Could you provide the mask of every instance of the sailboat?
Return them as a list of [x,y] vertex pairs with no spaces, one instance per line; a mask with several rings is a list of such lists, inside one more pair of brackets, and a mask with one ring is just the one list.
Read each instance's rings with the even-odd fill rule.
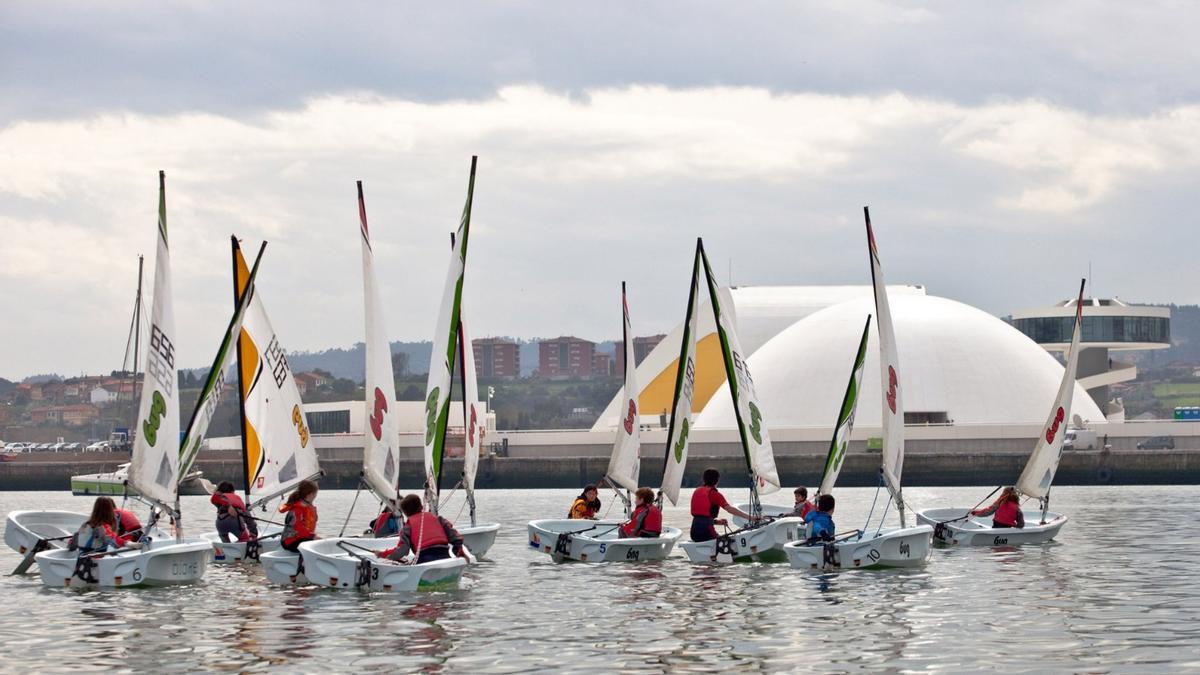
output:
[[[588,562],[661,560],[667,557],[682,533],[679,529],[666,526],[658,538],[625,538],[619,531],[622,520],[541,519],[530,522],[527,527],[530,547],[551,556],[555,561],[572,560]],[[621,410],[622,414],[618,420],[613,448],[605,478],[616,490],[636,491],[639,486],[640,462],[640,431],[636,370],[626,290],[623,281],[622,292],[624,378]],[[629,516],[630,497],[618,492]]]
[[[873,567],[905,567],[923,565],[929,554],[932,527],[925,525],[906,526],[905,511],[901,480],[904,454],[904,416],[898,352],[882,270],[868,211],[864,206],[864,213],[876,309],[880,353],[883,450],[880,474],[889,494],[889,503],[897,506],[900,528],[885,528],[886,508],[875,531],[870,530],[870,515],[864,528],[836,538],[831,542],[796,541],[785,545],[785,552],[792,567],[803,569],[849,569]],[[845,436],[848,442],[849,434],[848,427]]]
[[[160,194],[154,294],[152,303],[150,344],[145,357],[143,392],[128,480],[141,499],[151,503],[151,517],[140,544],[110,552],[80,555],[77,551],[53,550],[36,554],[44,585],[55,587],[118,587],[140,585],[167,585],[194,582],[203,576],[211,556],[211,543],[201,538],[185,539],[178,487],[181,479],[191,470],[223,391],[224,374],[232,359],[232,343],[239,331],[253,292],[253,284],[262,252],[248,278],[248,292],[236,309],[204,384],[184,437],[180,438],[179,398],[165,196],[165,174],[160,172]],[[169,513],[174,526],[174,539],[155,527],[158,511]]]
[[[363,538],[318,539],[299,545],[308,580],[317,585],[378,591],[403,591],[456,586],[467,563],[463,558],[455,557],[423,563],[404,564],[377,557],[376,553],[396,546],[399,538]],[[477,158],[473,157],[466,201],[455,239],[447,285],[449,300],[443,303],[430,371],[425,441],[426,505],[431,512],[437,513],[437,488],[443,458],[454,361],[459,348],[462,279],[468,240]],[[395,396],[391,386],[380,386],[379,379],[391,381],[392,373],[372,364],[385,362],[368,360],[367,377],[376,382],[375,388],[368,386],[372,428],[367,440],[381,441],[387,432],[388,443],[398,442],[398,432],[385,431],[380,413]],[[391,354],[382,327],[373,321],[372,304],[380,305],[377,296],[372,299],[375,282],[370,257],[369,235],[360,185],[360,216],[362,227],[368,322],[368,352]],[[376,494],[398,502],[399,492],[391,477],[382,474],[367,483]],[[370,448],[364,455],[364,462],[373,464],[379,450]],[[437,367],[437,353],[444,345],[446,358],[442,368]],[[387,453],[385,449],[383,459],[386,470]]]
[[492,546],[500,529],[500,523],[478,523],[474,489],[486,420],[487,412],[479,401],[477,381],[472,343],[468,335],[465,321],[459,320],[459,345],[460,373],[463,392],[464,457],[461,484],[464,491],[471,525],[457,528],[466,546],[477,557],[484,558]]
[[[1067,522],[1065,515],[1048,511],[1050,490],[1060,460],[1075,387],[1081,329],[1084,287],[1087,281],[1082,279],[1077,303],[1071,343],[1062,380],[1046,422],[1027,463],[1014,486],[1018,495],[1040,500],[1040,514],[1023,513],[1026,525],[1022,528],[995,528],[989,523],[970,514],[978,505],[970,509],[954,508],[939,508],[925,510],[917,513],[918,521],[934,526],[934,541],[939,544],[952,545],[994,546],[1044,543],[1053,539]],[[992,496],[988,495],[980,504]]]
[[[716,279],[705,253],[702,240],[697,239],[691,294],[699,293],[698,275],[702,267],[720,342],[727,383],[733,403],[743,455],[750,484],[750,501],[747,511],[755,520],[741,525],[734,531],[705,542],[685,542],[680,545],[691,562],[704,563],[756,560],[766,562],[783,560],[782,546],[800,536],[803,521],[797,517],[764,515],[760,496],[780,489],[780,481],[767,428],[734,323],[731,306],[728,311],[723,307]],[[679,438],[667,447],[667,469],[664,473],[664,494],[676,503],[686,455],[687,435],[692,405],[688,391],[686,417],[682,420]],[[690,391],[694,373],[685,373],[684,366],[694,369],[695,333],[698,298],[692,297],[689,301],[689,328],[686,332],[683,352],[689,357],[680,359],[676,397],[680,396],[680,383],[685,382]],[[669,439],[673,439],[675,423],[673,419]],[[681,413],[678,401],[673,416]]]
[[[282,347],[270,321],[261,295],[256,292],[251,299],[236,342],[237,388],[242,447],[242,475],[246,509],[251,512],[293,489],[303,480],[316,478],[321,474],[314,444],[310,438],[299,391]],[[260,554],[279,549],[282,524],[269,524],[260,528],[258,537],[245,542],[223,542],[216,531],[201,535],[213,544],[214,562],[225,563],[260,560]],[[235,307],[246,293],[249,277],[249,271],[236,236],[231,238]]]

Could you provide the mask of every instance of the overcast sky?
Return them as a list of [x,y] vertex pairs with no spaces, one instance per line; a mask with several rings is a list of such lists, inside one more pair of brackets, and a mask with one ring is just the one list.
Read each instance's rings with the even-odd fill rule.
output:
[[166,170],[180,361],[185,367],[208,364],[232,309],[228,236],[269,243],[258,283],[282,342],[290,350],[315,350],[362,341],[362,286],[354,180],[363,180],[392,339],[429,340],[472,153],[480,156],[464,304],[474,335],[552,336],[569,333],[596,340],[620,336],[618,285],[626,279],[636,334],[669,330],[682,318],[695,236],[702,236],[721,281],[740,285],[870,283],[860,207],[870,204],[888,283],[913,283],[999,315],[1068,297],[1091,266],[1095,293],[1142,302],[1200,303],[1197,226],[1191,208],[1200,168],[1200,51],[1193,46],[1200,5],[1171,2],[727,3],[428,3],[385,9],[377,3],[56,3],[8,1],[0,8],[0,377],[107,372],[121,365],[140,252],[147,254],[147,280],[152,279],[158,170]]

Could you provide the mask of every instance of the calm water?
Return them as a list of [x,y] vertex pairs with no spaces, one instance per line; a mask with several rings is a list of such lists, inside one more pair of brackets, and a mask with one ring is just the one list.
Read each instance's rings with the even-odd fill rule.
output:
[[[489,561],[469,568],[458,592],[399,595],[267,587],[259,569],[212,565],[202,584],[175,588],[85,592],[43,588],[37,575],[0,577],[0,635],[4,636],[0,671],[76,671],[81,669],[282,671],[529,671],[547,669],[581,671],[744,670],[966,670],[1131,672],[1200,670],[1200,527],[1195,519],[1200,487],[1056,488],[1054,507],[1072,517],[1055,544],[1022,548],[935,550],[925,569],[813,575],[782,565],[692,566],[678,550],[665,563],[556,565],[527,547],[525,523],[535,517],[560,517],[573,491],[484,491],[478,497],[482,518],[504,524]],[[88,509],[90,499],[55,493],[0,493],[0,512],[30,508]],[[913,488],[907,496],[916,507],[974,504],[988,489]],[[838,492],[838,529],[860,527],[875,490],[845,489]],[[326,490],[318,498],[324,533],[336,534],[354,493]],[[183,506],[196,529],[212,513],[203,498],[190,497]],[[667,522],[687,530],[686,508],[668,508]],[[2,548],[0,566],[8,571],[19,562],[15,552]],[[370,515],[363,498],[353,523],[361,525]],[[744,499],[745,490],[728,490],[731,499]],[[445,515],[457,512],[456,497]]]

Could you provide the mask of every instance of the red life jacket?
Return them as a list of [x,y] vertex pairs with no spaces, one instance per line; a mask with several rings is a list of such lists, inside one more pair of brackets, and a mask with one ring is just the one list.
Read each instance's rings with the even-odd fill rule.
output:
[[657,536],[661,534],[662,528],[662,515],[660,510],[652,505],[642,505],[638,506],[631,515],[631,519],[620,527],[622,537]]
[[718,493],[716,487],[705,486],[701,486],[694,491],[691,500],[691,515],[695,517],[701,517],[716,518],[719,514],[719,505],[712,503],[712,493]]
[[139,530],[142,526],[139,520],[131,511],[117,508],[115,511],[118,521],[118,529],[120,534],[122,534]]
[[219,509],[218,517],[229,515],[224,510],[228,507],[233,507],[239,514],[245,514],[246,510],[244,502],[240,496],[235,493],[222,493],[218,492],[211,495],[210,502]]
[[409,531],[409,537],[410,547],[416,556],[423,550],[430,547],[448,545],[450,540],[438,517],[426,510],[419,513],[409,517],[406,527]]
[[1017,523],[1018,513],[1020,509],[1018,501],[1012,500],[999,504],[993,516],[993,520],[999,524],[1011,527],[1015,527]]

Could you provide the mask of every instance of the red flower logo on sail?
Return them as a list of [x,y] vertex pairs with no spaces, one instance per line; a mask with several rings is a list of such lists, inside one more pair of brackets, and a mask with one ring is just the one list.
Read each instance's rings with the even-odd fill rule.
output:
[[1057,409],[1052,425],[1046,430],[1045,439],[1047,443],[1053,443],[1061,424],[1065,417],[1065,411],[1061,406]]
[[898,382],[898,377],[893,367],[889,365],[888,370],[888,391],[886,397],[887,402],[892,414],[896,414],[896,402]]
[[471,405],[469,408],[470,412],[470,417],[467,438],[469,447],[473,447],[475,444],[475,435],[477,424],[477,416],[475,406]]
[[633,431],[633,426],[637,416],[636,405],[634,400],[630,399],[627,414],[624,423],[624,428],[627,433],[628,434],[632,435]]
[[370,418],[370,426],[373,434],[376,440],[381,440],[383,415],[388,409],[386,397],[383,393],[380,388],[376,387],[374,393],[374,411]]

